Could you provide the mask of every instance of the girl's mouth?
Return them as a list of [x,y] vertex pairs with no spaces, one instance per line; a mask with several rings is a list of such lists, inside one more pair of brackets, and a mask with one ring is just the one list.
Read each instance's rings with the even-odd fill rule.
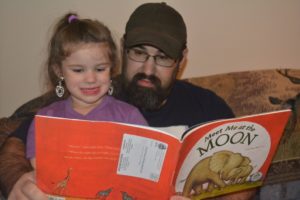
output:
[[94,87],[92,88],[81,88],[81,92],[85,95],[97,95],[100,91],[100,87]]

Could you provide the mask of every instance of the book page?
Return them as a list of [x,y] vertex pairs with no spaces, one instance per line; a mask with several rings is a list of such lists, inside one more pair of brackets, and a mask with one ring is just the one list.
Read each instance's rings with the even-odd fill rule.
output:
[[169,133],[174,136],[180,140],[181,140],[182,137],[184,132],[188,129],[188,126],[186,125],[179,125],[175,126],[161,127],[155,127],[155,128],[163,131]]

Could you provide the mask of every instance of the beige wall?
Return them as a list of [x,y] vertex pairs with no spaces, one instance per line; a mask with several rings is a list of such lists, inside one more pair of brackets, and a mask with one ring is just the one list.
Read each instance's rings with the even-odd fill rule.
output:
[[[183,77],[201,76],[234,71],[278,67],[288,67],[295,68],[300,67],[300,0],[166,0],[166,2],[181,12],[187,24],[188,34],[189,59]],[[0,0],[0,117],[9,116],[14,110],[27,101],[41,94],[42,90],[41,66],[45,60],[46,44],[49,37],[50,27],[56,19],[69,11],[76,11],[83,17],[96,18],[104,22],[110,27],[118,42],[123,33],[125,24],[130,14],[137,6],[146,1],[136,0],[54,0],[50,1],[44,0]]]

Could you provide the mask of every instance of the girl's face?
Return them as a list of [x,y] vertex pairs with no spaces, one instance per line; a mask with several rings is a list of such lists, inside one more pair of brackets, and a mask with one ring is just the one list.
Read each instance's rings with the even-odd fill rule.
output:
[[109,58],[109,46],[105,43],[91,43],[87,44],[80,44],[73,47],[72,49],[74,49],[69,56],[64,59],[62,63],[61,73],[64,78],[66,87],[70,93],[72,100],[72,105],[74,110],[80,113],[85,115],[98,105],[100,104],[104,96],[106,95],[111,83],[110,74],[111,67],[111,62]]

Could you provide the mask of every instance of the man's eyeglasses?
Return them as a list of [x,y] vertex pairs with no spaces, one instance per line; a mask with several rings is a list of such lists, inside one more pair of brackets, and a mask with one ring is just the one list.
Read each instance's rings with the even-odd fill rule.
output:
[[129,59],[130,59],[137,62],[145,62],[150,58],[148,57],[153,57],[154,59],[155,64],[160,65],[158,66],[166,67],[170,68],[176,61],[173,59],[165,55],[156,55],[152,56],[147,53],[148,52],[141,50],[143,49],[132,48],[131,49],[127,49],[127,52],[126,50]]

